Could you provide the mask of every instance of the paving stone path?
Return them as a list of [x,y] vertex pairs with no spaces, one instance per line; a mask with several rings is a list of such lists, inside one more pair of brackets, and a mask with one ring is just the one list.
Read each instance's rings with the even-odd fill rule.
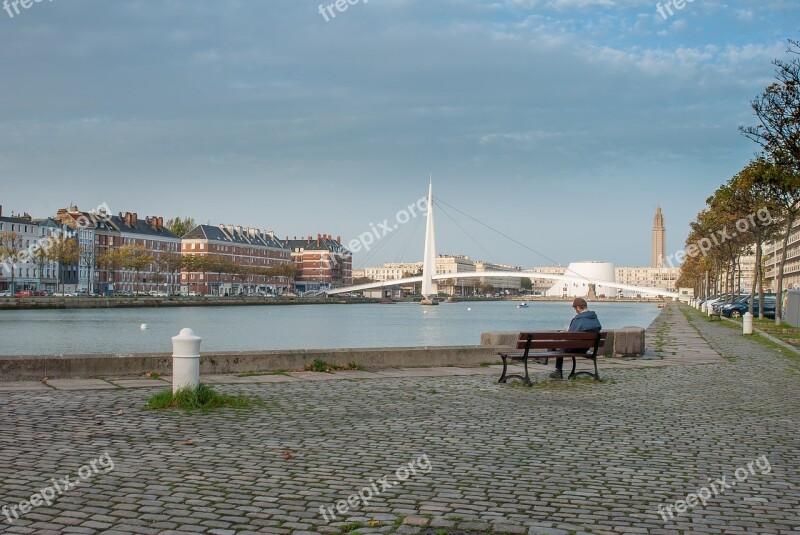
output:
[[[0,391],[0,506],[0,531],[11,533],[431,533],[516,533],[566,535],[570,533],[751,533],[800,534],[800,437],[798,433],[800,363],[686,307],[670,304],[648,331],[649,358],[631,362],[601,361],[605,382],[543,382],[532,388],[497,384],[494,368],[405,370],[349,375],[322,382],[314,375],[292,375],[287,379],[213,378],[217,390],[261,397],[266,406],[244,411],[225,410],[192,415],[142,412],[145,399],[155,391],[146,380],[120,379],[80,384],[18,384]],[[8,521],[4,514],[43,489],[57,496]],[[684,512],[677,502],[705,490],[711,495]],[[72,482],[87,476],[77,487],[61,492],[68,476]],[[541,378],[549,369],[542,367],[536,373]]]

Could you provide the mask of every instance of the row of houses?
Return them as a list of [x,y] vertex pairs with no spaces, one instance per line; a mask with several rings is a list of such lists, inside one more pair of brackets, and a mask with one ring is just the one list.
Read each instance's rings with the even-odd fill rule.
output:
[[[205,295],[229,295],[250,294],[279,295],[294,291],[301,293],[349,285],[352,281],[352,262],[350,253],[341,243],[341,238],[324,235],[278,239],[273,232],[235,225],[200,225],[179,237],[165,226],[163,216],[141,217],[135,212],[111,214],[104,205],[92,211],[83,211],[74,205],[60,210],[52,217],[36,220],[28,214],[4,216],[0,205],[0,236],[13,234],[20,238],[23,251],[41,249],[53,235],[75,240],[80,250],[79,260],[65,266],[49,260],[44,262],[30,254],[20,254],[13,258],[0,258],[0,290],[25,290],[40,291],[55,290],[60,283],[66,291],[105,295],[116,292],[194,292]],[[134,267],[103,262],[110,252],[124,247],[134,248],[148,263]],[[221,265],[235,265],[238,269],[216,272],[206,266],[195,269],[186,268],[181,261],[192,257],[213,259]],[[280,273],[259,268],[274,268],[286,266]]]

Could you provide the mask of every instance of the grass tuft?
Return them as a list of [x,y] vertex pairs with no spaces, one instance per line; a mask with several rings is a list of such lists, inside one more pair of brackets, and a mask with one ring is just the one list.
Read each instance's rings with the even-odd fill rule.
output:
[[156,410],[179,409],[189,412],[198,411],[206,412],[217,408],[228,407],[238,409],[243,409],[265,405],[262,399],[243,396],[235,396],[217,393],[207,385],[201,383],[196,389],[186,387],[179,390],[173,394],[171,389],[164,390],[150,397],[145,406],[145,410]]
[[303,371],[310,371],[322,373],[331,373],[334,371],[346,371],[359,370],[364,371],[364,367],[354,362],[351,362],[344,366],[328,363],[320,359],[315,359],[311,364],[304,367]]

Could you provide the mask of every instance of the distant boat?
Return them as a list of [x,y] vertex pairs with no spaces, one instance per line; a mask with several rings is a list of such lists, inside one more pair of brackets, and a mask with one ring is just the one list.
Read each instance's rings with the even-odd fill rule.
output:
[[529,305],[526,303],[524,302],[518,305],[517,304],[517,308],[529,308]]

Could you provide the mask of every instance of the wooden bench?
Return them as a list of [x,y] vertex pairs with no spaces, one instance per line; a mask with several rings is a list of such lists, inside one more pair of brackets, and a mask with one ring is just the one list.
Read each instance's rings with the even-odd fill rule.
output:
[[[578,375],[588,375],[600,381],[597,365],[597,352],[606,339],[607,333],[603,332],[521,332],[518,337],[515,351],[498,352],[503,361],[503,371],[498,383],[506,383],[509,378],[519,378],[529,386],[533,385],[529,377],[528,364],[528,359],[544,360],[545,366],[549,358],[572,358],[572,370],[567,378],[572,378]],[[524,362],[525,376],[507,374],[508,360]],[[586,358],[592,360],[594,365],[594,373],[586,371],[576,372],[576,361],[578,357]],[[584,353],[567,353],[563,350],[584,350]]]

